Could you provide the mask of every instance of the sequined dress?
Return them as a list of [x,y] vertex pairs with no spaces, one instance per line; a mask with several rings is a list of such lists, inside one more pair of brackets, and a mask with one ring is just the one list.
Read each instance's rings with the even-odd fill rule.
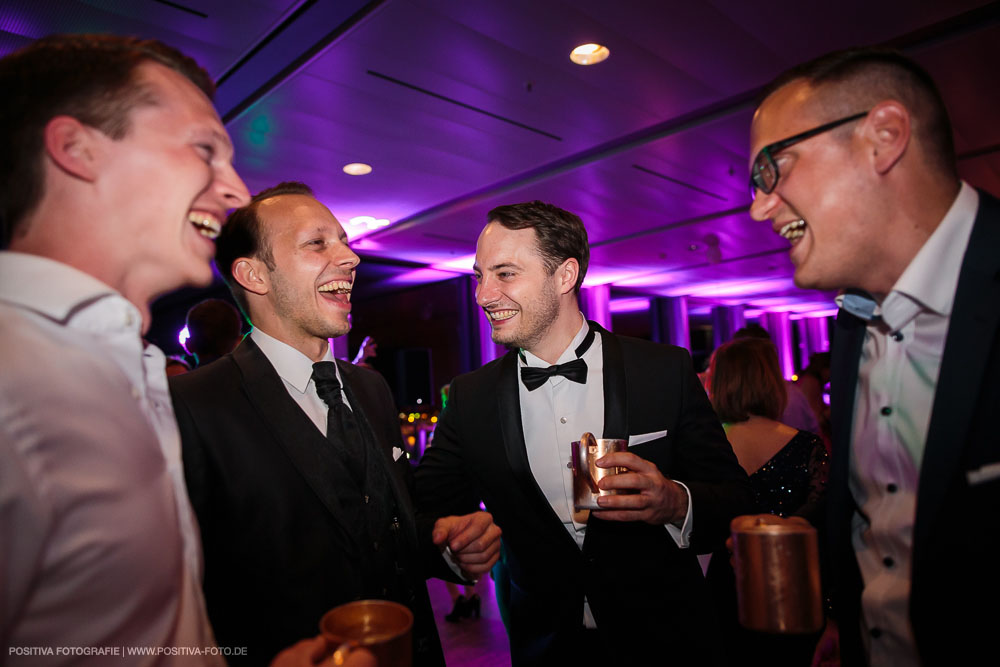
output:
[[[784,517],[801,516],[819,528],[822,518],[829,463],[829,456],[820,437],[812,433],[800,430],[786,445],[749,477],[761,513],[769,513]],[[745,630],[737,623],[735,581],[727,550],[723,549],[713,554],[707,573],[707,579],[714,598],[723,632],[729,664],[744,667],[751,665],[788,666],[802,665],[809,667],[817,636],[771,636]]]

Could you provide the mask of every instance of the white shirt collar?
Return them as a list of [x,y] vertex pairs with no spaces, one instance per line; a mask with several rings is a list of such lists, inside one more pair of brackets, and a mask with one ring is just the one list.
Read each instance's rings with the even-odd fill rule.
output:
[[944,218],[901,275],[892,291],[901,293],[917,301],[924,307],[944,316],[950,316],[962,262],[978,208],[979,196],[975,190],[963,181],[958,195]]
[[[101,332],[121,328],[133,331],[141,336],[142,319],[139,310],[116,290],[93,276],[71,266],[43,256],[11,251],[0,251],[0,301],[38,313],[63,325],[86,331]],[[102,302],[101,308],[95,309],[88,307],[97,302]]]
[[[269,335],[255,327],[250,334],[252,339],[266,356],[281,378],[294,387],[301,393],[305,393],[313,373],[313,361],[297,349]],[[334,361],[329,345],[323,361]],[[338,379],[343,383],[338,367],[337,369]]]
[[979,201],[978,192],[962,180],[959,194],[938,226],[908,265],[884,301],[880,304],[865,293],[853,291],[836,296],[837,305],[858,317],[869,321],[875,315],[882,317],[890,329],[899,330],[923,307],[945,317],[950,317],[962,263],[974,223]]
[[[575,352],[577,348],[583,341],[589,330],[589,324],[585,317],[581,316],[583,321],[581,327],[573,339],[567,346],[555,363],[559,364],[567,362],[577,358]],[[520,361],[520,366],[525,366],[547,368],[552,365],[526,350],[522,350],[523,356],[518,354]]]
[[63,321],[80,304],[107,295],[119,295],[114,289],[90,275],[66,264],[42,256],[11,251],[1,251],[0,256],[0,299],[38,312],[58,321]]

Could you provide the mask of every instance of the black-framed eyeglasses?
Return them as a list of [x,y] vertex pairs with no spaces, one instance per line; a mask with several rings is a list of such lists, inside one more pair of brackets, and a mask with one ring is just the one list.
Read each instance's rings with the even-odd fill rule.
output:
[[826,123],[817,127],[765,146],[759,151],[754,160],[751,169],[750,180],[751,196],[755,198],[757,190],[769,195],[776,186],[780,176],[775,156],[779,152],[795,144],[817,135],[831,130],[849,122],[865,117],[870,111],[866,111]]

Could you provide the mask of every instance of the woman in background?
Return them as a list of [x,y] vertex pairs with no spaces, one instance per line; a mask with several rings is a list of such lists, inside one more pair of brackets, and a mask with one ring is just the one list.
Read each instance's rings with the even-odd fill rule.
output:
[[[821,529],[829,456],[822,440],[817,434],[796,429],[779,421],[787,400],[786,389],[773,343],[767,339],[743,338],[724,344],[715,351],[710,370],[710,397],[740,464],[749,475],[760,511],[784,517],[799,516]],[[727,551],[722,550],[713,554],[707,573],[723,627],[730,641],[726,642],[731,664],[748,665],[756,664],[809,666],[818,635],[794,636],[772,636],[745,630],[738,625],[734,576]]]

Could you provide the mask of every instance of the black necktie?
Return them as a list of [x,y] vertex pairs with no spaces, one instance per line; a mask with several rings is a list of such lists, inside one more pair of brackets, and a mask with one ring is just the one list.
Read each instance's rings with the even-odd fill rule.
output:
[[562,364],[552,365],[546,368],[528,367],[521,367],[521,378],[527,390],[532,391],[543,385],[551,376],[560,375],[574,382],[585,384],[587,376],[587,364],[581,357],[589,348],[595,338],[595,330],[591,327],[582,343],[576,348],[575,353],[578,358]]
[[345,464],[354,479],[360,485],[364,485],[365,451],[363,439],[352,411],[342,400],[340,383],[337,377],[335,362],[322,361],[314,363],[312,378],[316,386],[317,393],[328,407],[327,438],[343,456]]

